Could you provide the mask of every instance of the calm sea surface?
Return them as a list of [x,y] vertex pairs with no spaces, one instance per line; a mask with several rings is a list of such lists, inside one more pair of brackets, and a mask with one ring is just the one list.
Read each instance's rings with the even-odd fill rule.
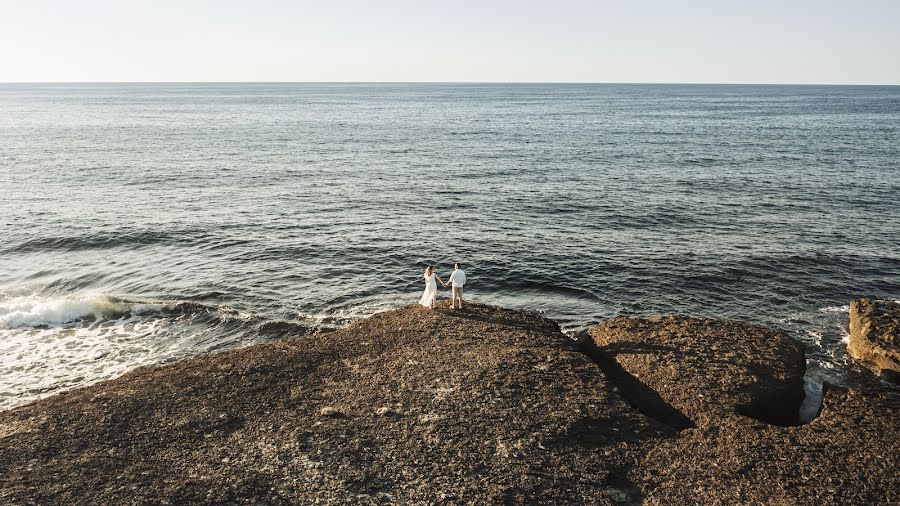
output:
[[403,85],[282,84],[6,85],[0,92],[0,409],[116,375],[134,367],[341,325],[380,310],[418,301],[423,264],[434,263],[445,277],[456,260],[466,263],[469,300],[541,311],[574,332],[616,315],[644,315],[672,312],[746,320],[784,328],[807,345],[812,373],[824,381],[849,382],[856,373],[843,351],[848,301],[856,296],[900,297],[900,87],[605,85]]

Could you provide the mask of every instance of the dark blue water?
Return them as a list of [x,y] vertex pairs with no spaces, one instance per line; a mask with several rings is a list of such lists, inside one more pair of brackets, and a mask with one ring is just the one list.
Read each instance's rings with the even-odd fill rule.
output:
[[154,84],[150,85],[0,85],[0,356],[0,408],[115,375],[133,367],[343,324],[379,310],[417,302],[424,263],[434,263],[445,277],[453,260],[466,263],[470,300],[542,311],[573,332],[614,316],[675,312],[746,320],[784,328],[809,345],[811,368],[825,380],[844,382],[853,369],[843,351],[847,301],[860,295],[900,298],[900,87],[636,85],[528,85]]

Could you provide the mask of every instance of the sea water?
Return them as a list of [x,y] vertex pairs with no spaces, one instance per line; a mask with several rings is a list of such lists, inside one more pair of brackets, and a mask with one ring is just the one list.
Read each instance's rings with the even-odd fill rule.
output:
[[540,311],[574,332],[613,316],[676,313],[739,319],[782,328],[807,345],[810,367],[820,381],[846,382],[852,367],[843,350],[849,299],[861,296],[900,298],[900,87],[681,85],[279,84],[0,84],[0,409],[113,376],[135,367],[340,326],[373,313],[418,301],[425,263],[446,278],[455,260],[465,263],[469,300]]

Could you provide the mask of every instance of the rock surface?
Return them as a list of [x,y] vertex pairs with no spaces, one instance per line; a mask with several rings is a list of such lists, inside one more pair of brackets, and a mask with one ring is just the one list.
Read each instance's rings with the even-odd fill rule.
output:
[[863,392],[833,388],[826,392],[822,414],[807,425],[790,427],[769,425],[750,419],[726,418],[721,423],[684,431],[676,438],[651,447],[641,461],[634,464],[630,478],[638,484],[648,499],[645,504],[673,505],[692,504],[717,505],[752,504],[795,505],[874,505],[900,504],[900,478],[897,473],[900,463],[898,419],[900,415],[900,397],[887,392]]
[[900,303],[891,301],[860,299],[850,302],[850,336],[847,348],[849,354],[855,359],[885,378],[900,383]]
[[619,477],[638,449],[629,442],[670,435],[670,429],[631,410],[588,357],[580,353],[554,322],[529,314],[470,304],[465,311],[432,311],[416,306],[380,314],[333,333],[286,340],[193,359],[170,366],[136,371],[114,380],[47,399],[0,414],[0,482],[0,503],[84,504],[264,502],[270,504],[344,503],[502,503],[506,502],[612,504],[609,488],[620,484]]
[[643,319],[617,318],[592,328],[589,333],[594,343],[593,353],[607,374],[634,383],[634,401],[641,403],[648,402],[643,398],[657,393],[670,407],[671,424],[681,428],[720,422],[724,418],[746,415],[779,425],[795,425],[803,394],[803,377],[805,370],[804,347],[782,332],[733,321],[673,316],[662,316]]
[[[676,316],[644,318],[618,318],[591,329],[587,348],[611,378],[623,378],[629,387],[622,390],[639,409],[683,430],[675,437],[647,445],[643,458],[632,465],[628,478],[639,486],[648,504],[696,504],[719,505],[742,504],[897,504],[900,499],[900,479],[895,471],[900,467],[899,426],[900,398],[894,391],[864,392],[832,388],[827,390],[820,416],[807,425],[795,426],[803,395],[804,349],[783,333],[738,322]],[[652,396],[689,420],[688,425],[679,425],[666,410],[660,411]]]
[[781,334],[737,323],[675,317],[615,321],[593,330],[598,341],[589,358],[550,321],[531,314],[471,304],[463,311],[431,311],[415,306],[379,314],[336,332],[290,339],[197,358],[164,367],[136,370],[119,378],[0,413],[0,503],[19,504],[295,504],[300,503],[411,504],[896,504],[900,499],[897,394],[829,391],[822,415],[806,426],[775,426],[742,414],[741,407],[765,400],[767,390],[789,391],[802,376],[802,352]]

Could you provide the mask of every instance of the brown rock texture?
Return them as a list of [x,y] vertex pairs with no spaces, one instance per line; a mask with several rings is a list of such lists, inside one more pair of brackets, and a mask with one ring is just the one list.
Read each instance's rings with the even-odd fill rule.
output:
[[829,391],[822,414],[806,426],[771,426],[746,405],[782,406],[766,396],[768,391],[790,392],[803,373],[801,348],[777,332],[733,322],[667,317],[613,321],[594,329],[588,357],[550,321],[533,314],[471,304],[464,311],[428,310],[417,306],[381,313],[336,332],[281,340],[150,369],[139,369],[116,379],[0,413],[0,504],[785,504],[897,504],[900,499],[897,444],[900,403],[895,392]]
[[640,486],[648,505],[717,505],[754,504],[779,505],[875,505],[900,504],[900,452],[897,420],[900,415],[900,396],[887,392],[863,392],[833,388],[826,392],[822,414],[807,425],[790,427],[769,425],[750,419],[726,418],[719,423],[681,432],[678,438],[666,440],[650,447],[643,459],[635,464],[629,477]]
[[[592,328],[589,333],[601,364],[608,375],[626,379],[633,384],[644,387],[644,392],[636,391],[634,399],[645,403],[647,394],[657,393],[671,407],[673,424],[682,428],[719,422],[724,418],[747,415],[772,423],[787,425],[797,424],[798,408],[803,398],[803,377],[805,370],[804,347],[782,332],[734,321],[674,316],[660,316],[647,318],[618,318]],[[687,419],[679,421],[679,414]]]
[[850,336],[847,350],[852,357],[884,378],[896,382],[900,381],[900,303],[891,301],[864,299],[850,301]]
[[[830,504],[897,504],[900,499],[900,480],[896,471],[900,465],[899,429],[900,397],[893,391],[864,392],[831,388],[826,391],[821,415],[805,426],[794,425],[803,393],[802,375],[805,369],[803,348],[781,332],[739,322],[675,316],[644,318],[619,318],[594,327],[584,347],[622,388],[622,393],[640,410],[682,430],[678,436],[646,444],[644,456],[631,467],[627,478],[641,489],[646,504],[696,504],[719,505],[744,504],[809,505]],[[688,424],[671,413],[687,418]]]
[[636,459],[637,441],[671,435],[673,431],[629,408],[589,358],[580,353],[554,322],[526,313],[470,304],[464,311],[430,310],[417,306],[379,314],[337,332],[285,340],[188,360],[171,366],[134,371],[120,378],[0,413],[0,504],[257,504],[334,504],[533,503],[613,504],[613,498],[628,500],[630,487],[622,480],[627,463]]

